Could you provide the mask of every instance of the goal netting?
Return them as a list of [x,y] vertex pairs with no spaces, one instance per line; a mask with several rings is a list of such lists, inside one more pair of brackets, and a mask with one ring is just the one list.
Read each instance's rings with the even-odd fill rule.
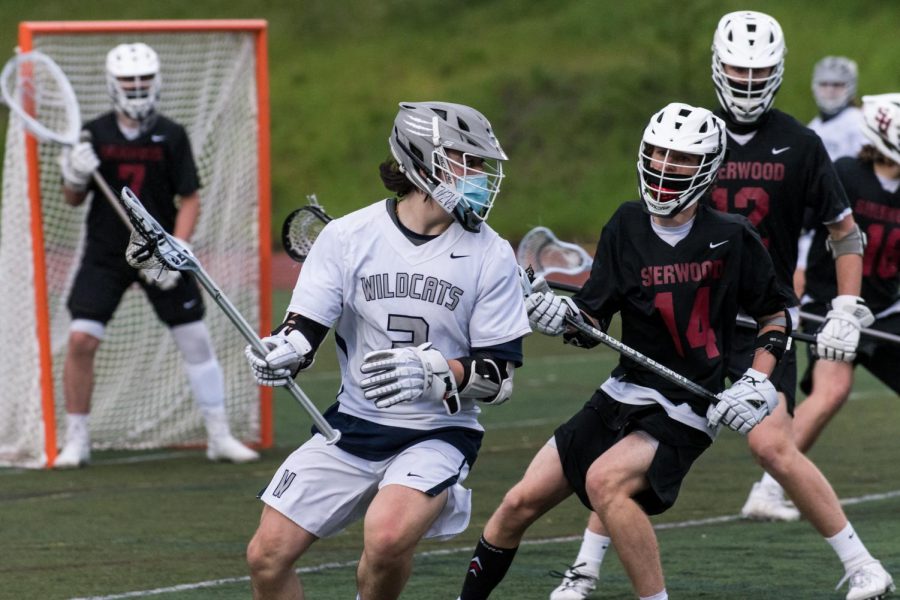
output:
[[[264,21],[150,22],[21,23],[19,44],[22,50],[37,49],[53,58],[68,76],[78,97],[84,122],[112,109],[105,82],[105,55],[117,43],[142,41],[159,53],[163,86],[159,110],[187,127],[201,180],[201,215],[192,242],[193,250],[208,273],[253,326],[268,324],[268,117]],[[75,209],[63,203],[57,144],[35,142],[16,117],[10,115],[5,147],[0,218],[0,375],[0,466],[41,467],[51,461],[66,429],[62,377],[70,320],[65,303],[81,256],[87,204]],[[205,444],[206,437],[200,413],[193,402],[181,358],[167,329],[158,321],[139,286],[128,289],[108,327],[97,357],[91,419],[93,449],[142,449]],[[258,390],[243,360],[244,339],[211,298],[204,294],[206,321],[225,374],[229,420],[235,437],[264,447],[271,443],[269,396]]]

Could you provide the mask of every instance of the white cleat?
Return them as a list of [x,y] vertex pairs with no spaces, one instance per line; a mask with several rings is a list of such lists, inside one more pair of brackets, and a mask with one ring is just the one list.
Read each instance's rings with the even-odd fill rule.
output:
[[781,488],[766,486],[756,481],[741,511],[741,516],[746,519],[765,521],[797,521],[800,517],[800,512],[793,504],[786,500]]
[[62,450],[57,456],[52,466],[55,469],[71,469],[86,466],[90,461],[90,445],[79,440],[66,443]]
[[584,563],[568,568],[562,576],[562,581],[560,585],[552,591],[549,597],[552,600],[583,600],[589,597],[592,592],[596,589],[597,577],[579,570],[584,564]]
[[225,461],[239,464],[257,461],[260,457],[258,453],[243,444],[232,436],[228,435],[209,439],[206,452],[207,458],[211,461]]
[[885,570],[879,561],[874,560],[847,572],[838,584],[835,589],[839,589],[849,579],[849,589],[845,600],[874,600],[884,598],[895,589],[891,575]]

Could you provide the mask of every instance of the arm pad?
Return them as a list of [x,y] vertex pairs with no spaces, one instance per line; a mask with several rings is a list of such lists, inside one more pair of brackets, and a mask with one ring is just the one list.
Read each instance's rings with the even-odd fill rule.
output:
[[463,365],[464,371],[463,378],[458,387],[460,397],[477,399],[488,404],[496,405],[501,404],[510,398],[512,393],[514,365],[510,362],[485,356],[475,356],[456,359]]
[[840,256],[847,254],[863,255],[867,242],[867,237],[861,230],[858,224],[854,224],[853,229],[846,235],[838,240],[832,239],[830,235],[826,242],[826,247],[831,251],[833,258],[837,259]]

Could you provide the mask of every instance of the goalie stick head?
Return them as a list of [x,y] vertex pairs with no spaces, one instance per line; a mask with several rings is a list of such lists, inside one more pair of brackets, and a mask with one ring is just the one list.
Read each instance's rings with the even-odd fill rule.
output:
[[132,241],[129,245],[126,258],[133,267],[145,270],[158,268],[181,271],[197,271],[197,265],[192,253],[175,238],[167,233],[145,208],[135,194],[127,186],[122,188],[121,197],[122,204],[133,226]]

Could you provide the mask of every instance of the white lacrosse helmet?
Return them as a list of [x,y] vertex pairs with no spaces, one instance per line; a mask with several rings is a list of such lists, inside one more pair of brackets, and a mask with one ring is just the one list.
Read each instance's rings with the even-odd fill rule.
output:
[[[712,48],[712,77],[720,104],[729,116],[737,123],[753,124],[771,108],[776,93],[782,82],[786,49],[783,33],[777,21],[769,15],[752,11],[740,11],[727,14],[722,17],[715,32]],[[724,69],[725,65],[750,70],[746,79],[734,79],[727,76]],[[755,70],[771,68],[771,73],[763,78],[756,77]]]
[[142,121],[154,112],[160,95],[161,83],[159,59],[156,52],[145,43],[133,43],[131,44],[121,44],[109,51],[106,60],[106,71],[108,91],[117,110],[137,121]]
[[863,132],[867,138],[876,148],[880,153],[896,163],[900,164],[900,93],[887,93],[889,94],[871,95],[862,97]]
[[[649,214],[670,218],[698,201],[714,180],[726,154],[726,127],[724,121],[706,109],[679,103],[671,103],[652,116],[644,132],[640,146],[637,165],[640,195]],[[696,155],[698,159],[686,162],[684,155]],[[664,156],[654,155],[656,149],[665,151]]]
[[815,102],[820,112],[826,116],[835,115],[848,105],[856,96],[858,73],[856,62],[848,58],[840,56],[826,56],[816,63],[813,71],[812,84],[812,90]]
[[[464,105],[432,101],[428,102],[401,102],[389,141],[390,149],[401,170],[414,185],[434,199],[468,231],[477,232],[485,221],[499,191],[503,175],[502,162],[507,158],[492,130],[490,122],[479,111]],[[463,154],[461,161],[450,159],[446,150],[454,150]]]

